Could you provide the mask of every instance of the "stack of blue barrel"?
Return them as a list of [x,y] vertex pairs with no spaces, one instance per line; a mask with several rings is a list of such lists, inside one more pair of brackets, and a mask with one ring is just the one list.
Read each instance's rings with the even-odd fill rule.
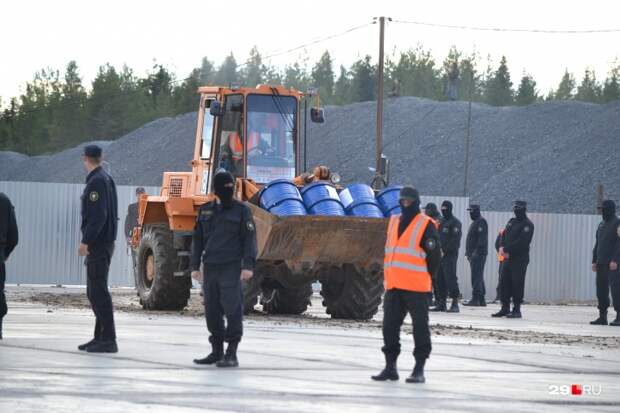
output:
[[377,196],[377,200],[385,216],[388,217],[392,215],[399,214],[401,213],[401,210],[399,202],[399,197],[401,186],[390,186],[381,191]]
[[374,192],[371,187],[365,184],[353,184],[340,192],[339,196],[343,206],[347,215],[361,217],[384,218],[384,214],[375,198]]
[[301,195],[294,183],[285,179],[279,179],[271,182],[264,186],[260,193],[260,206],[275,215],[282,216],[308,215]]

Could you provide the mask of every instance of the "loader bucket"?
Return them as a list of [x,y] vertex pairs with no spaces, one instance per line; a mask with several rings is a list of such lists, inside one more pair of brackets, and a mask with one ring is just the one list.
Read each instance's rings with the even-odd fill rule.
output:
[[372,264],[382,265],[388,219],[333,216],[294,216],[282,217],[276,216],[252,204],[248,204],[252,211],[257,230],[258,252],[258,260],[283,261],[314,264],[314,263],[353,264],[364,266]]

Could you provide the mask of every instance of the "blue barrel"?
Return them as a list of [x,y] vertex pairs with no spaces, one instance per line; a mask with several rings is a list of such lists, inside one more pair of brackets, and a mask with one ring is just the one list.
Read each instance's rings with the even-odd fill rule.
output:
[[346,214],[351,216],[384,218],[384,215],[375,197],[374,192],[371,187],[365,184],[353,184],[339,193],[340,199],[345,209]]
[[401,212],[399,201],[399,195],[401,186],[390,186],[380,192],[377,196],[377,200],[380,206],[383,211],[385,216],[389,216],[402,213]]
[[345,212],[335,187],[326,182],[316,182],[305,187],[300,191],[306,208],[311,215],[345,216]]
[[306,209],[303,202],[303,199],[297,187],[292,182],[285,179],[279,179],[270,182],[264,186],[260,193],[260,206],[273,214],[280,216],[284,216],[307,215]]

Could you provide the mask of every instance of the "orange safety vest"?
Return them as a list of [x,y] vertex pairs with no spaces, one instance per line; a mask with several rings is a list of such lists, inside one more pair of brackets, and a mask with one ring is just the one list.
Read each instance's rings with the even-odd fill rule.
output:
[[230,135],[229,140],[229,147],[232,153],[232,157],[233,161],[239,161],[243,159],[243,145],[239,136],[237,133],[235,133]]
[[[505,257],[499,254],[499,252],[497,254],[498,260],[501,264],[505,259]],[[505,230],[503,229],[502,228],[499,232],[500,236],[503,235],[503,234]]]
[[430,292],[432,283],[426,260],[426,253],[419,245],[427,226],[432,220],[421,212],[412,221],[399,239],[398,234],[398,229],[401,215],[393,215],[389,221],[385,251],[384,266],[385,290],[398,289],[419,292]]

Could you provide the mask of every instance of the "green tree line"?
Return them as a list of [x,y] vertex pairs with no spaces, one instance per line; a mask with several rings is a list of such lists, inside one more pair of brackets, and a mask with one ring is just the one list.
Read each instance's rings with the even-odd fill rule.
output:
[[[157,118],[176,115],[196,110],[198,99],[195,90],[202,85],[228,85],[234,83],[251,86],[262,83],[281,84],[304,91],[312,87],[318,89],[323,104],[340,105],[376,99],[376,64],[369,55],[361,57],[349,67],[335,67],[332,56],[326,51],[313,65],[304,57],[281,68],[266,64],[255,46],[244,63],[238,63],[232,52],[218,65],[206,57],[186,77],[180,78],[162,64],[155,64],[142,78],[126,65],[119,69],[108,64],[102,65],[88,88],[84,85],[76,61],[70,61],[62,74],[54,69],[42,69],[24,86],[22,95],[0,101],[0,150],[12,150],[32,155],[52,152],[79,144],[85,141],[115,139]],[[506,58],[502,57],[497,65],[492,65],[489,58],[485,66],[477,54],[466,55],[453,47],[444,61],[437,62],[429,51],[420,46],[402,52],[395,52],[385,58],[385,97],[414,96],[436,100],[470,100],[495,106],[526,105],[545,100],[574,100],[597,103],[604,103],[620,99],[619,66],[612,69],[603,81],[598,80],[594,71],[587,69],[579,81],[566,69],[556,88],[545,93],[539,90],[533,77],[525,72],[514,82]]]

